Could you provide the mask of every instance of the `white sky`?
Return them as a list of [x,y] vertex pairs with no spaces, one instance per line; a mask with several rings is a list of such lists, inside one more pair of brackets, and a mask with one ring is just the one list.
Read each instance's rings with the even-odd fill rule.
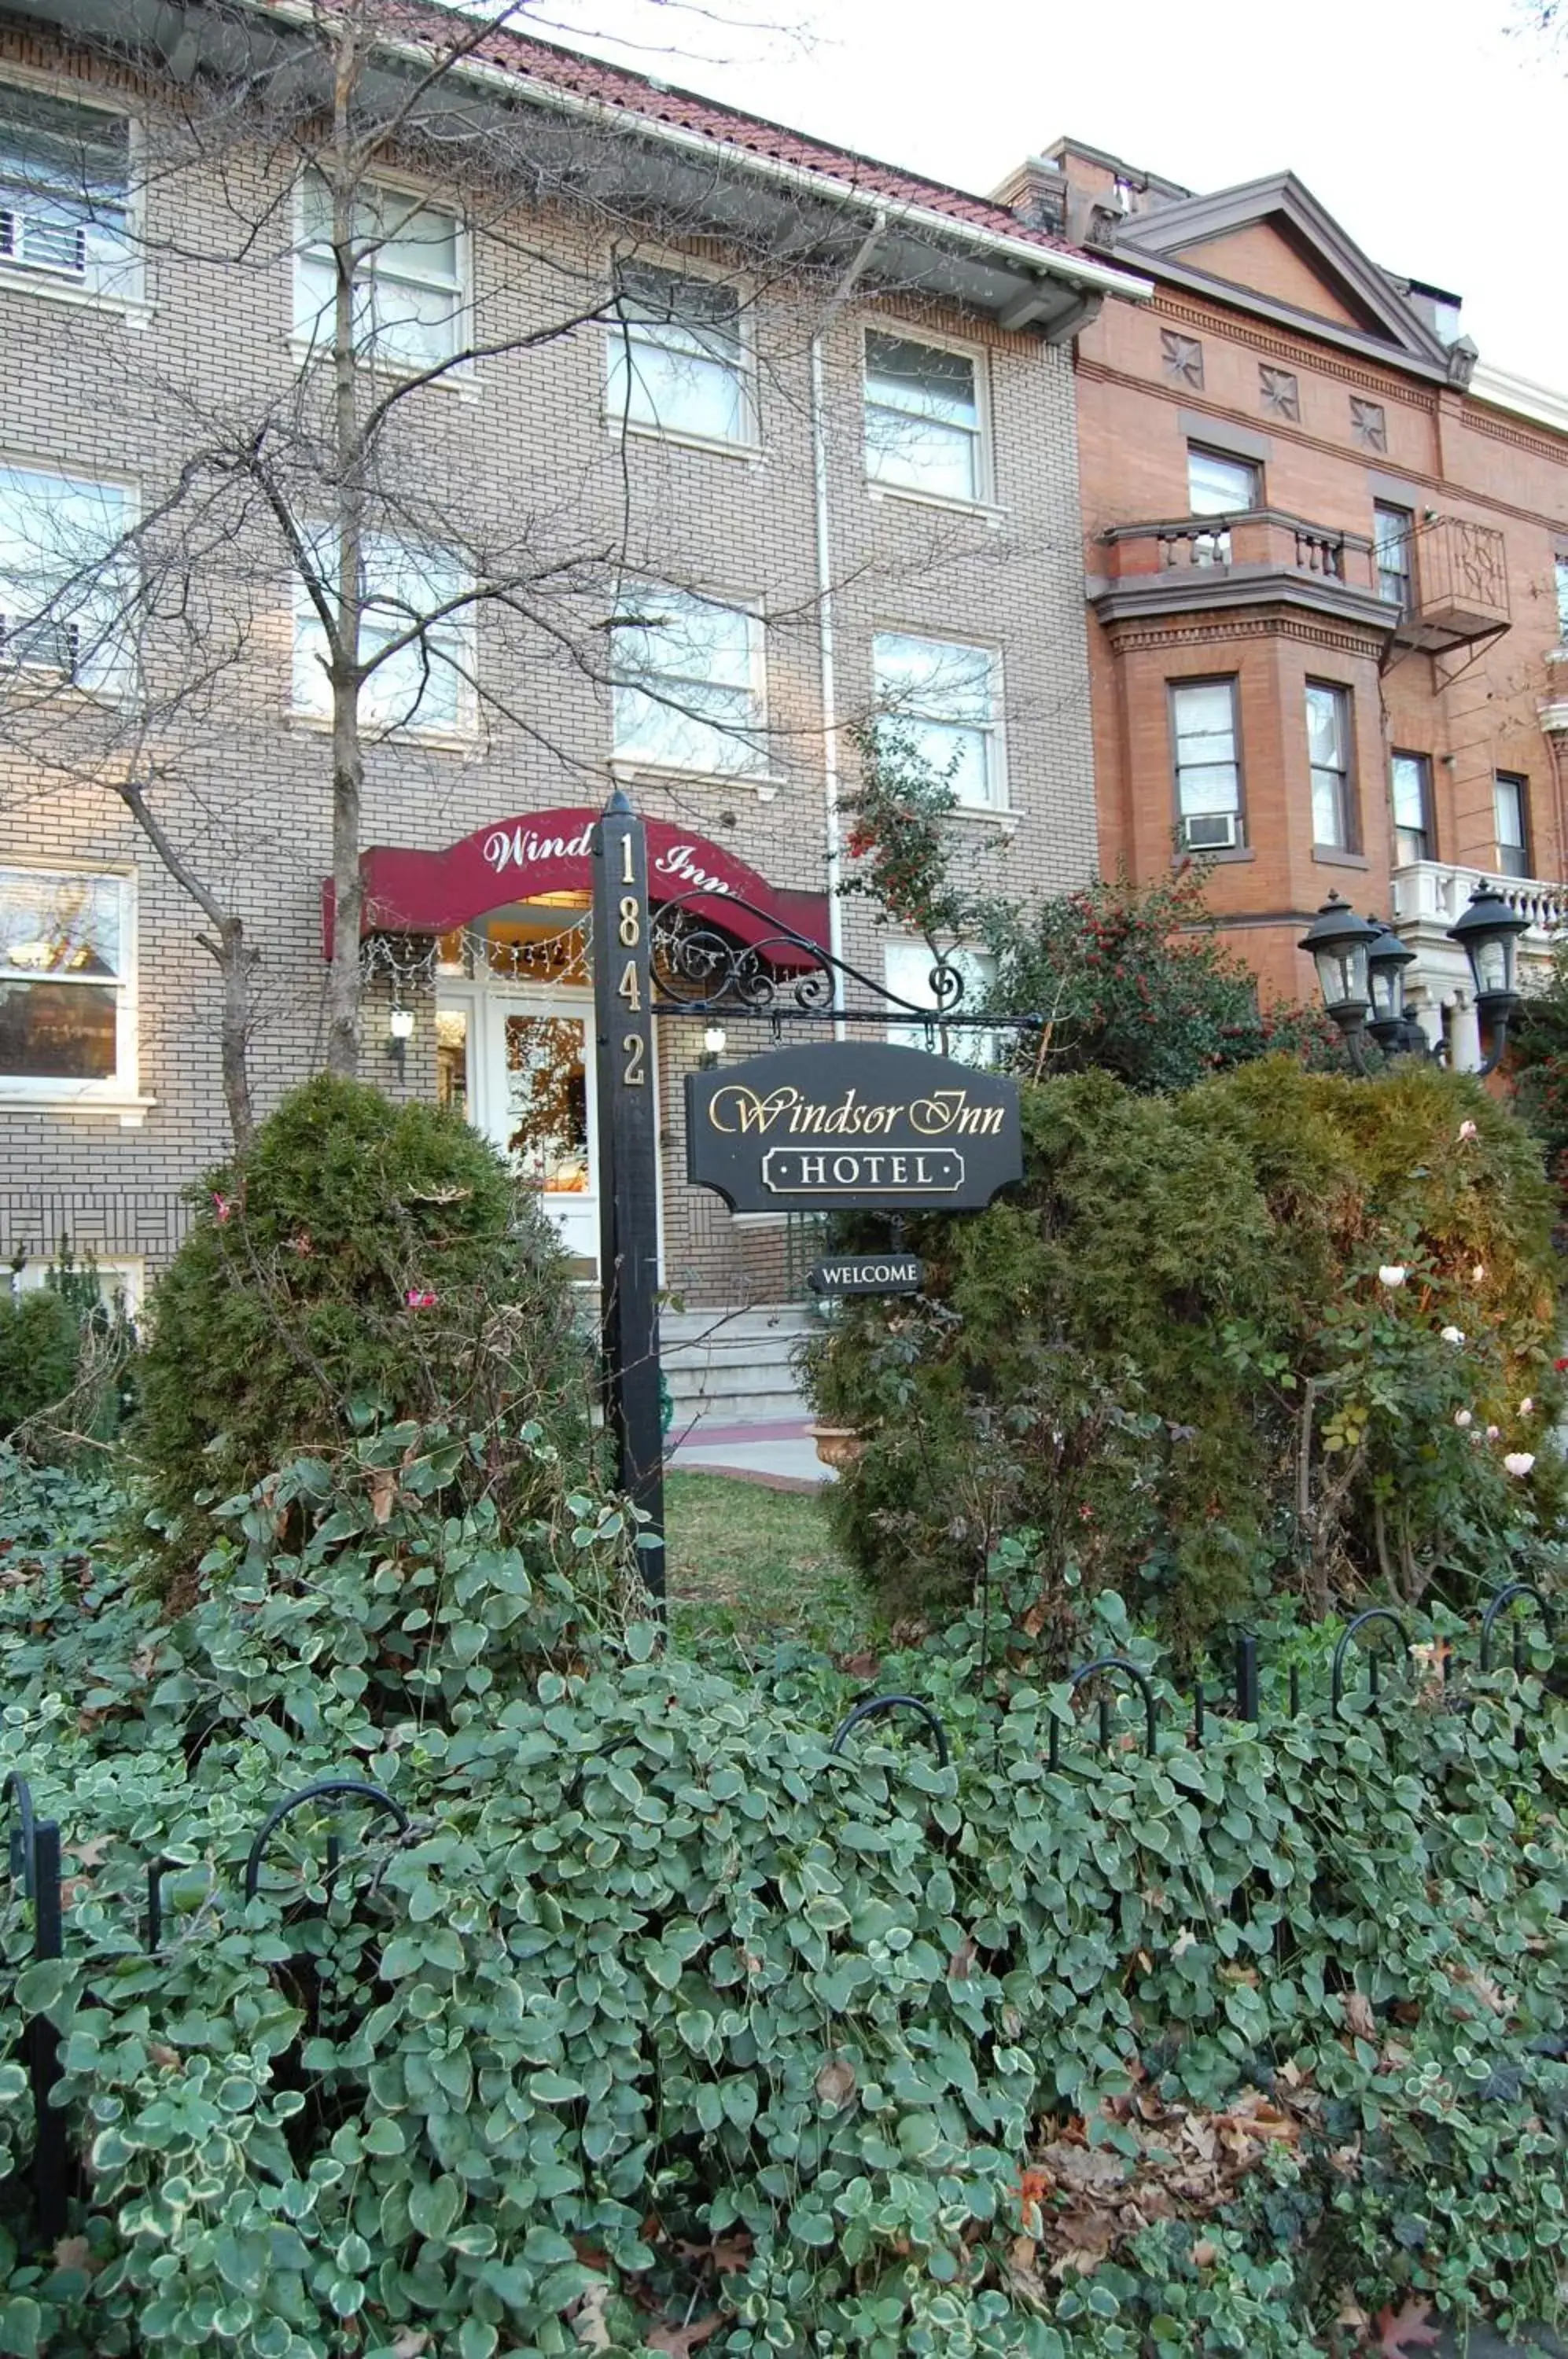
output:
[[1065,132],[1198,190],[1212,190],[1290,167],[1376,262],[1464,296],[1463,323],[1489,364],[1568,391],[1568,49],[1552,54],[1522,27],[1524,0],[528,0],[521,18],[542,33],[608,49],[637,69],[966,189],[986,191],[1023,156]]

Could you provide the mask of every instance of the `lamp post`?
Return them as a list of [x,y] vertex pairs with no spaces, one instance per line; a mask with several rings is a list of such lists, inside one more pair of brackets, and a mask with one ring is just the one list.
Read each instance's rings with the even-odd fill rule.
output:
[[[1406,1010],[1405,972],[1416,957],[1388,925],[1359,917],[1337,894],[1331,894],[1299,947],[1312,953],[1326,1010],[1340,1030],[1357,1071],[1370,1073],[1365,1044],[1367,1032],[1386,1056],[1412,1055],[1442,1061],[1447,1051],[1428,1046],[1422,1027]],[[1482,1077],[1495,1071],[1505,1051],[1508,1024],[1518,1006],[1517,941],[1531,922],[1490,885],[1477,886],[1467,907],[1447,934],[1465,951],[1472,975],[1483,1047]]]

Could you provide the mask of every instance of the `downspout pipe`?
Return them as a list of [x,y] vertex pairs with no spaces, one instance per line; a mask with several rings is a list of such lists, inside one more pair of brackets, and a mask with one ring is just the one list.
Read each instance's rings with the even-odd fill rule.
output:
[[[841,794],[842,777],[836,678],[836,637],[825,393],[825,335],[868,265],[887,230],[887,212],[877,208],[864,239],[831,294],[810,344],[810,397],[813,474],[824,805],[824,853],[828,882],[828,948],[833,960],[842,962],[844,953],[842,905],[838,891],[842,856]],[[843,1019],[834,1019],[835,1038],[844,1038]],[[834,968],[834,996],[839,996],[839,967]]]

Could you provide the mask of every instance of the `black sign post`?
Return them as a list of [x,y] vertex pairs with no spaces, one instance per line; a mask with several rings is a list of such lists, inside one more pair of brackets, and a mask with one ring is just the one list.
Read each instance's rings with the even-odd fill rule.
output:
[[647,847],[645,827],[617,787],[592,834],[593,929],[600,1210],[601,1327],[606,1422],[616,1447],[619,1485],[648,1517],[639,1559],[643,1577],[654,1597],[663,1599],[665,1583],[661,1420],[658,1320],[657,1133],[654,1105]]
[[983,1209],[1002,1188],[1023,1177],[1018,1085],[1009,1078],[912,1048],[851,1039],[788,1048],[687,1078],[688,1177],[718,1192],[735,1212],[953,1210]]

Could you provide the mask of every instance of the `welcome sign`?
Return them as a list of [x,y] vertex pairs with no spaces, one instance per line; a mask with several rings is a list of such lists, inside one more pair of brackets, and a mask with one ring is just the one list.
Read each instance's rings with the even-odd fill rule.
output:
[[716,1191],[737,1212],[978,1209],[1022,1174],[1021,1126],[1017,1082],[947,1058],[882,1043],[829,1041],[770,1052],[716,1071],[693,1072],[686,1078],[688,1178]]

